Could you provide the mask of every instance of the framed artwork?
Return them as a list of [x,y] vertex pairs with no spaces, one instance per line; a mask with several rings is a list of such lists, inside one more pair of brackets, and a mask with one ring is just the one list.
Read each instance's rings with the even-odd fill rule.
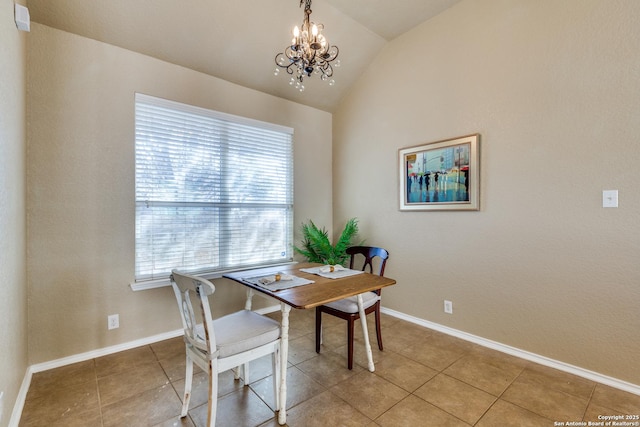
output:
[[398,155],[399,169],[399,205],[401,211],[456,210],[479,210],[479,176],[479,133],[446,140],[433,142],[421,145],[399,149]]

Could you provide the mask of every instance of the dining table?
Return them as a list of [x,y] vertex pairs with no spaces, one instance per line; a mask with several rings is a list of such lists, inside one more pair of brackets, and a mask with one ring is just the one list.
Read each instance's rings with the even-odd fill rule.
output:
[[279,301],[282,315],[281,322],[280,377],[278,423],[283,426],[286,422],[286,386],[288,355],[288,343],[289,315],[291,308],[300,309],[310,309],[345,298],[356,296],[364,338],[369,372],[374,372],[375,368],[368,333],[366,318],[364,311],[362,294],[393,285],[397,282],[390,278],[373,274],[358,270],[352,270],[338,266],[327,266],[315,263],[296,263],[291,264],[246,270],[229,273],[223,276],[247,287],[246,310],[252,310],[252,299],[256,291]]

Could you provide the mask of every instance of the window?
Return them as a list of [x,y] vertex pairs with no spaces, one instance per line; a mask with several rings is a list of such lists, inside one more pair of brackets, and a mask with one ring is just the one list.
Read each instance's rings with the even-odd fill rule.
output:
[[292,261],[293,223],[293,164],[292,129],[216,112],[144,95],[135,94],[135,134],[136,170],[135,276],[137,281],[167,278],[173,268],[196,273],[223,271]]

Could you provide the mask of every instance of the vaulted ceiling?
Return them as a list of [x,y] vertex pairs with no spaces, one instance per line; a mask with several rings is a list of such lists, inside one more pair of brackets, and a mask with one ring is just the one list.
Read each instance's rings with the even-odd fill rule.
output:
[[324,33],[330,42],[340,48],[340,67],[334,71],[335,86],[330,86],[315,76],[305,79],[305,92],[299,92],[289,85],[289,76],[284,72],[274,76],[276,54],[283,51],[290,39],[293,26],[302,24],[303,12],[298,0],[252,0],[246,1],[207,0],[27,0],[32,21],[147,55],[223,79],[250,88],[331,112],[387,42],[462,0],[315,0],[312,4],[312,20],[325,25]]

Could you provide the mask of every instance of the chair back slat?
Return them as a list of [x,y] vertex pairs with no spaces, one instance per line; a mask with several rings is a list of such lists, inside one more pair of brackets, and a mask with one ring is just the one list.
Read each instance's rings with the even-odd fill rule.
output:
[[[361,270],[365,272],[368,266],[368,273],[383,276],[387,261],[389,257],[389,252],[383,248],[370,246],[352,246],[345,251],[351,256],[350,261],[350,269],[353,269],[356,263],[356,258],[360,255],[365,258]],[[373,265],[377,263],[377,269]],[[376,257],[379,260],[376,262]]]
[[[216,343],[212,317],[208,297],[215,292],[215,286],[210,282],[201,278],[181,273],[173,269],[171,276],[171,282],[178,304],[184,331],[185,340],[194,347],[206,352],[210,354],[214,354],[216,349]],[[198,312],[193,308],[197,306]],[[198,324],[201,319],[202,323]]]

